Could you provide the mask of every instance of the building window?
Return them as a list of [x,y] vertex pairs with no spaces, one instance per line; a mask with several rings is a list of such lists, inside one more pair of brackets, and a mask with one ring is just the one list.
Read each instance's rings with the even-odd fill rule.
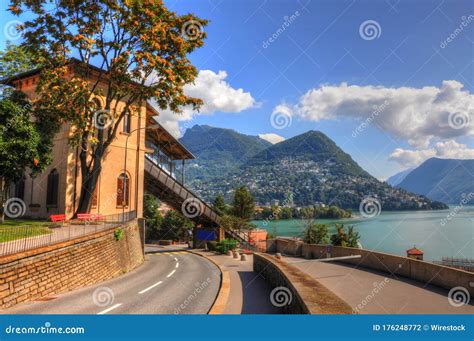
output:
[[126,133],[130,133],[131,131],[131,114],[128,110],[123,119],[123,132]]
[[59,182],[59,174],[56,169],[53,169],[48,176],[47,185],[47,195],[46,206],[49,207],[57,207],[58,205]]
[[129,192],[130,194],[129,177],[124,173],[123,173],[118,177],[117,182],[117,206],[128,206],[129,204]]
[[25,178],[23,177],[15,183],[15,192],[14,196],[17,198],[24,200],[25,190]]

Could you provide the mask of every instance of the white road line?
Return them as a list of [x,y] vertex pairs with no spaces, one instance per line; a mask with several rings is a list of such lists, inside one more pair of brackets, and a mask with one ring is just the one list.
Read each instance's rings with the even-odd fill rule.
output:
[[178,260],[175,256],[174,260],[177,262],[178,262]]
[[170,274],[167,275],[167,278],[171,277],[176,271],[177,270],[173,270]]
[[147,288],[139,292],[138,294],[142,294],[161,284],[163,282],[161,281],[158,282]]
[[175,267],[178,268],[179,267],[179,263],[180,262],[176,263]]
[[116,304],[111,307],[109,307],[109,308],[98,313],[96,314],[99,315],[105,314],[118,307],[122,305],[123,304],[119,303],[117,304]]

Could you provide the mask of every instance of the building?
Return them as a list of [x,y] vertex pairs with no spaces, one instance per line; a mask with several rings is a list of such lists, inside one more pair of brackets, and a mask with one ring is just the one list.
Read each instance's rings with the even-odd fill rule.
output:
[[422,250],[418,249],[414,246],[414,247],[406,251],[408,259],[409,258],[420,260],[424,260],[423,259],[424,252]]
[[[103,160],[101,173],[93,197],[92,207],[89,213],[99,213],[103,215],[120,215],[124,213],[131,216],[142,217],[146,158],[150,161],[177,181],[176,163],[181,161],[184,169],[184,161],[195,157],[153,118],[160,114],[147,102],[145,103],[136,103],[136,111],[130,113],[125,117],[121,128]],[[65,214],[67,219],[72,218],[77,209],[81,186],[81,175],[78,148],[70,146],[68,140],[71,134],[71,126],[65,123],[54,139],[53,162],[40,174],[33,179],[26,170],[22,180],[12,186],[10,195],[22,199],[26,205],[26,215],[36,218],[46,218],[54,214]],[[32,70],[8,79],[4,84],[14,86],[32,99],[35,95],[35,90],[39,80],[40,70]],[[69,75],[73,75],[79,64],[77,60],[71,59]],[[93,100],[95,106],[103,108],[104,99],[97,95]],[[92,72],[89,80],[91,84],[98,78]],[[179,181],[184,183],[184,171]],[[91,67],[93,71],[100,72],[97,68]],[[150,126],[154,129],[144,129]],[[105,83],[99,86],[106,87]],[[122,104],[118,103],[119,109]]]

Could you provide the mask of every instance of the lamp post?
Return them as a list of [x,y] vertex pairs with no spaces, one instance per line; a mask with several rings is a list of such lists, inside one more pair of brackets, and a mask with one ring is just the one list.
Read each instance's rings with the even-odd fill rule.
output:
[[128,135],[126,139],[125,148],[124,170],[124,176],[125,176],[123,184],[122,205],[122,223],[126,222],[125,221],[125,200],[127,193],[128,180],[127,175],[127,161],[128,141],[129,137],[135,132],[141,130],[151,129],[155,129],[160,127],[160,125],[157,124],[134,129]]

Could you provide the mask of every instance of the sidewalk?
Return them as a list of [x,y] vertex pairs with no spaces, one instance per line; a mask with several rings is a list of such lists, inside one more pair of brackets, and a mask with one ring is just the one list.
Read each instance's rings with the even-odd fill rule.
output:
[[253,272],[253,255],[247,255],[247,261],[241,261],[240,258],[235,260],[232,256],[222,255],[218,255],[212,252],[192,250],[210,259],[211,259],[221,267],[223,271],[228,271],[230,279],[230,292],[224,314],[277,314],[282,313],[280,309],[272,305],[270,301],[270,294],[272,289],[264,279]]

